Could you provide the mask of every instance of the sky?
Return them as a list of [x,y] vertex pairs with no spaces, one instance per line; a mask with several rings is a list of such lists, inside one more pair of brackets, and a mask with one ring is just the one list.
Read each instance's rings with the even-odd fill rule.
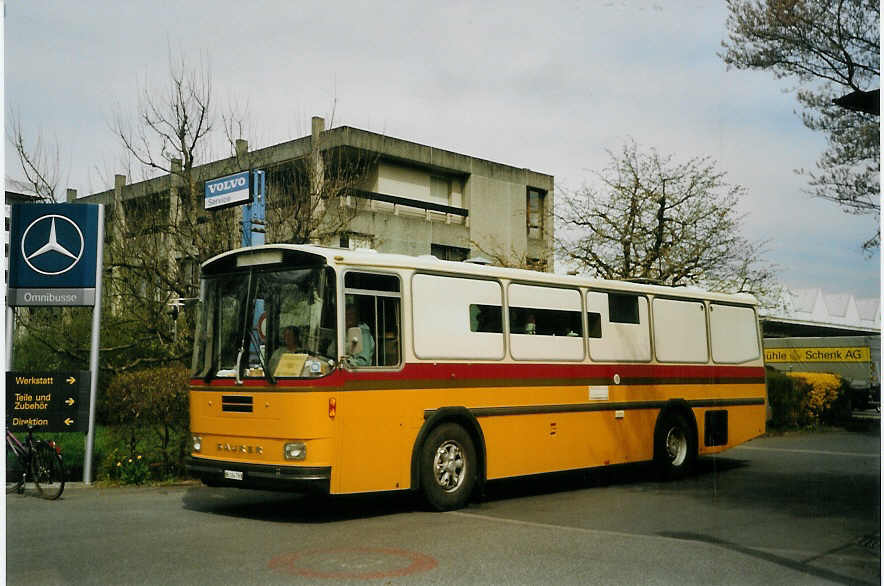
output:
[[[309,134],[311,116],[481,158],[554,175],[557,192],[595,185],[598,173],[628,140],[681,162],[708,155],[730,183],[746,187],[738,212],[745,215],[743,233],[750,241],[767,241],[765,261],[777,265],[782,285],[872,298],[880,295],[880,254],[865,255],[860,244],[878,229],[878,217],[850,215],[808,193],[807,178],[794,170],[813,169],[825,146],[825,137],[802,126],[792,80],[777,80],[768,72],[728,71],[719,55],[726,32],[725,3],[701,1],[603,0],[595,2],[343,2],[237,1],[171,2],[152,0],[58,2],[16,0],[5,3],[4,58],[6,115],[18,118],[28,140],[59,146],[63,186],[77,189],[80,196],[111,188],[115,172],[141,178],[128,167],[110,126],[117,115],[133,118],[142,89],[158,90],[168,80],[170,56],[210,71],[218,111],[233,109],[246,114],[250,149],[268,146]],[[7,144],[5,177],[21,178],[17,160]]]

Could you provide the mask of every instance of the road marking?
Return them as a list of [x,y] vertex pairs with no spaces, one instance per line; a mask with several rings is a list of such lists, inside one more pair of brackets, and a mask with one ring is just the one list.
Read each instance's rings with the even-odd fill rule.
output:
[[[570,526],[514,519],[461,511],[450,511],[445,514],[520,526],[567,531],[585,534],[629,538],[642,538],[655,541],[662,541],[672,543],[681,543],[688,542],[699,545],[728,548],[730,544],[712,539],[707,541],[675,536],[623,532]],[[753,552],[758,552],[800,558],[809,556],[822,557],[830,557],[847,561],[868,561],[869,556],[842,554],[836,551],[820,554],[814,551],[750,546],[739,546],[738,552],[745,554]]]
[[685,540],[664,536],[652,535],[604,530],[593,529],[571,526],[513,519],[460,511],[450,511],[445,514],[467,517],[480,520],[491,521],[507,524],[555,530],[563,530],[580,533],[607,536],[634,538],[638,537],[671,542]]
[[865,453],[843,452],[820,450],[787,449],[783,448],[774,448],[743,446],[737,446],[732,449],[740,450],[769,451],[774,452],[791,453],[817,455],[826,455],[851,457],[870,458],[881,459],[881,453]]

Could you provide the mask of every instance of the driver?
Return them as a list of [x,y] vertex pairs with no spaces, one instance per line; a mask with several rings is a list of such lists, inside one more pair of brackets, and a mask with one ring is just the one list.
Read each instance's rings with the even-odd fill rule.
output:
[[270,359],[269,368],[271,373],[275,371],[278,364],[283,355],[287,353],[298,353],[301,345],[296,327],[291,325],[285,327],[282,336],[285,343],[276,349],[273,353]]

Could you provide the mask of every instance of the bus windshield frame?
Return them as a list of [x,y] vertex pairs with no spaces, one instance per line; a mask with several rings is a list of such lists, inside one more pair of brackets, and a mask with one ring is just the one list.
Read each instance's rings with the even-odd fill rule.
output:
[[273,383],[279,378],[316,378],[330,374],[336,368],[337,346],[337,310],[335,273],[330,266],[296,266],[256,267],[202,276],[200,291],[200,308],[198,314],[192,368],[193,377],[209,381],[215,378],[266,379]]

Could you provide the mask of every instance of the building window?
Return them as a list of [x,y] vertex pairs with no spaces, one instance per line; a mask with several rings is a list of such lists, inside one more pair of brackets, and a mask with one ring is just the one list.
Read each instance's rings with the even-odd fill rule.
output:
[[527,234],[529,238],[542,238],[544,227],[544,206],[545,192],[532,188],[528,188],[527,195]]
[[451,181],[447,178],[435,176],[430,176],[430,200],[438,204],[449,205],[451,186]]
[[431,244],[431,255],[432,255],[441,260],[456,261],[465,261],[469,256],[470,250],[466,248],[436,244]]
[[368,249],[372,248],[372,238],[369,236],[350,233],[340,233],[339,247],[354,250],[358,248],[364,248]]
[[547,263],[545,259],[543,259],[528,257],[526,260],[526,268],[531,270],[545,272],[547,269]]

